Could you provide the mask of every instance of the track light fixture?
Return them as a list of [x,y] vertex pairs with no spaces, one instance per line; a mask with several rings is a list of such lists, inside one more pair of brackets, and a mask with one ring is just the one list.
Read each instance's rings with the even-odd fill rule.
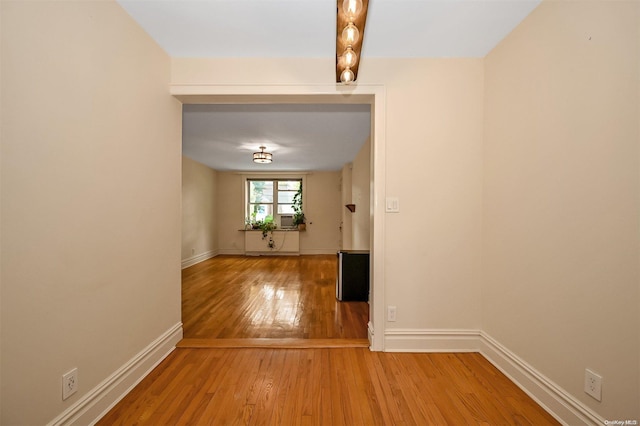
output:
[[364,31],[368,6],[368,0],[337,0],[337,20],[336,51],[336,82],[340,82],[344,84],[350,84],[356,80],[358,71],[360,54],[363,41]]

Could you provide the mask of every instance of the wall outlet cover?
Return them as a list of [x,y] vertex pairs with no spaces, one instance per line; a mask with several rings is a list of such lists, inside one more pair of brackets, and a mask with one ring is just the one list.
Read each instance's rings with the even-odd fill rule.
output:
[[62,377],[62,399],[65,400],[75,393],[77,392],[78,384],[78,371],[76,367],[74,369],[66,373]]
[[586,368],[585,372],[584,391],[589,395],[598,401],[601,401],[602,397],[601,393],[602,391],[602,377],[596,373]]

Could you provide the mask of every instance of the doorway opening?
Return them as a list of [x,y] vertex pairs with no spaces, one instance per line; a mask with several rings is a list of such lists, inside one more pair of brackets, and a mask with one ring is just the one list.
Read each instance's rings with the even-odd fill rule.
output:
[[275,103],[368,103],[371,107],[371,145],[370,168],[371,172],[370,201],[371,222],[370,243],[371,260],[370,273],[371,281],[367,338],[371,350],[383,350],[384,334],[384,266],[383,262],[384,256],[383,234],[384,226],[384,107],[385,103],[383,86],[354,87],[348,93],[338,86],[287,87],[259,86],[172,86],[171,93],[184,104]]

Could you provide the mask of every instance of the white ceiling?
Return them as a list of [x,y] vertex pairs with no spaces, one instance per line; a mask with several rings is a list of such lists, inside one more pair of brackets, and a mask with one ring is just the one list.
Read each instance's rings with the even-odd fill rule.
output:
[[[173,57],[321,57],[332,58],[335,53],[336,0],[118,0],[119,4]],[[364,66],[367,57],[483,57],[539,4],[541,0],[370,0],[362,52]]]
[[[295,104],[217,105],[184,105],[183,128],[183,154],[216,170],[298,171],[311,170],[340,170],[344,164],[353,160],[370,135],[370,105],[356,104]],[[252,155],[262,145],[273,154],[273,163],[266,165],[252,163]]]
[[[334,59],[335,51],[336,0],[117,0],[120,4],[171,57],[306,57]],[[369,117],[363,106],[347,105],[275,105],[184,106],[183,151],[187,156],[219,170],[256,170],[257,165],[247,162],[263,141],[275,157],[269,170],[336,170],[352,160],[370,133]],[[483,57],[539,4],[541,0],[370,0],[360,66],[366,67],[366,57]]]

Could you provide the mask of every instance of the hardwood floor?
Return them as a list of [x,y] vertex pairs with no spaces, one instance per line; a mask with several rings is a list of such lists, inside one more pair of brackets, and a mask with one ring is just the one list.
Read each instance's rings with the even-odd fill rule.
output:
[[302,425],[558,425],[556,421],[478,353],[445,353],[431,354],[370,352],[367,348],[311,349],[285,349],[253,348],[249,349],[177,349],[105,416],[98,425]]
[[336,255],[319,255],[315,256],[283,256],[261,257],[218,256],[183,270],[182,311],[185,339],[254,339],[258,338],[327,339],[367,339],[368,306],[367,302],[338,302],[335,297],[335,283],[337,271]]
[[334,293],[336,266],[335,256],[255,258],[220,256],[183,270],[183,317],[185,338],[175,350],[99,421],[98,425],[353,425],[553,425],[560,424],[478,353],[393,353],[371,352],[366,346],[368,304],[364,302],[336,302]]

